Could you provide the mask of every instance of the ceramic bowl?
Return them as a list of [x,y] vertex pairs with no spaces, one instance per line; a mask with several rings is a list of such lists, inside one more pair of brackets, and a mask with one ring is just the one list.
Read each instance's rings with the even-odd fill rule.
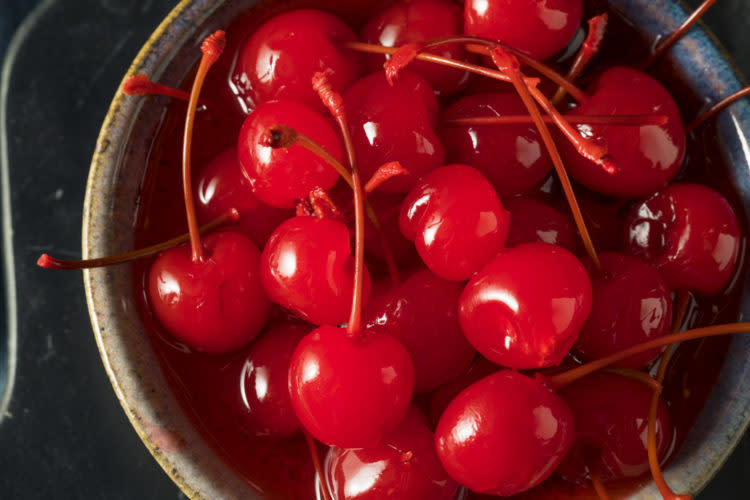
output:
[[[189,497],[215,500],[234,498],[254,499],[261,498],[217,457],[191,424],[168,387],[137,313],[130,267],[121,266],[84,272],[85,287],[95,338],[112,385],[136,432],[163,468]],[[135,207],[151,141],[162,113],[158,106],[145,106],[143,99],[128,98],[118,91],[103,125],[88,178],[83,224],[83,257],[117,254],[132,249]],[[697,493],[714,475],[735,446],[750,421],[750,335],[734,337],[729,356],[707,404],[683,448],[665,475],[677,492]],[[236,14],[258,3],[253,0],[184,0],[172,11],[141,50],[127,74],[146,73],[159,82],[177,85],[197,61],[197,45],[208,33],[228,25]],[[666,62],[689,91],[710,103],[742,87],[739,78],[727,57],[712,36],[702,29],[695,29],[669,53]],[[750,106],[740,102],[719,116],[718,147],[730,167],[731,182],[741,195],[746,213],[750,207],[750,150],[746,131],[750,131]],[[652,40],[674,29],[688,15],[682,5],[670,0],[610,0],[611,4]],[[633,496],[638,499],[661,498],[652,483]],[[746,285],[740,316],[750,312],[750,299]]]

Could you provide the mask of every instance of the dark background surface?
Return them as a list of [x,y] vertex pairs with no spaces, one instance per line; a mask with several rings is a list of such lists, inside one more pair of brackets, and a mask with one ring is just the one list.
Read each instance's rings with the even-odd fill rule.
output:
[[[39,253],[54,250],[55,255],[72,258],[80,256],[80,216],[88,166],[99,129],[114,91],[144,41],[174,4],[175,0],[50,0],[21,28],[10,69],[6,107],[19,324],[18,363],[15,386],[8,414],[0,425],[0,499],[171,499],[184,498],[154,461],[131,428],[109,384],[92,337],[80,275],[41,271],[33,265]],[[750,73],[750,3],[744,0],[720,0],[706,18],[746,75]],[[750,467],[750,440],[746,437],[731,459],[699,499],[704,500],[748,498]],[[0,0],[0,60],[11,31],[38,2],[30,0]]]

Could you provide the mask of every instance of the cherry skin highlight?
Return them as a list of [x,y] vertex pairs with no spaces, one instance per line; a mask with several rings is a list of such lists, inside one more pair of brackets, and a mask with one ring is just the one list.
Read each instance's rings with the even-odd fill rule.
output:
[[400,342],[386,334],[363,334],[353,338],[343,329],[331,326],[322,326],[304,338],[293,355],[289,371],[289,389],[293,407],[304,427],[310,434],[323,443],[342,448],[362,448],[376,446],[385,435],[397,426],[406,414],[414,390],[414,373],[409,354]]
[[233,147],[219,154],[200,170],[194,181],[194,191],[197,202],[196,209],[199,220],[202,224],[208,223],[233,208],[239,210],[240,218],[234,230],[247,236],[259,247],[263,245],[271,234],[280,223],[294,215],[291,210],[278,209],[260,202],[254,195],[246,179],[242,173],[237,156],[237,148]]
[[[669,334],[672,324],[672,303],[670,290],[657,271],[642,260],[627,255],[607,252],[598,254],[603,271],[598,271],[587,258],[584,263],[591,279],[593,290],[592,310],[574,346],[575,350],[588,360],[602,358],[635,345]],[[661,350],[657,349],[639,354],[619,363],[623,367],[641,369],[656,358]]]
[[463,335],[458,319],[458,301],[463,288],[462,284],[441,279],[428,270],[422,270],[413,275],[399,286],[376,298],[369,303],[364,316],[365,328],[372,333],[388,333],[403,343],[409,353],[414,365],[416,392],[428,392],[464,373],[472,362],[476,352]]
[[616,172],[610,172],[580,155],[567,141],[560,141],[560,151],[572,177],[588,188],[600,193],[626,198],[644,196],[654,192],[676,176],[682,164],[686,149],[685,133],[675,101],[660,83],[648,75],[632,68],[614,67],[603,72],[588,88],[590,98],[570,112],[584,114],[613,116],[623,114],[651,114],[668,116],[666,125],[648,125],[623,127],[581,124],[575,125],[578,131],[595,143],[606,146],[610,157],[617,167]]
[[434,500],[455,500],[461,488],[444,470],[437,456],[434,444],[434,433],[427,427],[425,417],[415,407],[411,407],[406,416],[396,428],[386,435],[378,446],[364,449],[351,449],[331,448],[326,458],[324,467],[326,482],[334,498],[338,500],[379,500],[386,498],[397,500],[429,499]]
[[473,277],[464,290],[459,303],[459,317],[463,331],[471,344],[486,358],[500,365],[516,369],[535,369],[559,364],[571,348],[590,313],[592,305],[592,289],[590,280],[582,263],[570,252],[560,247],[545,243],[529,243],[505,250]]
[[357,37],[348,25],[331,14],[316,9],[300,9],[275,16],[254,32],[240,52],[232,80],[250,109],[270,100],[290,100],[306,105],[323,112],[323,105],[310,83],[315,73],[324,71],[334,89],[346,89],[359,77],[361,69],[356,54],[341,47],[342,43],[355,41]]
[[456,164],[442,167],[424,176],[408,194],[402,205],[399,222],[402,233],[409,239],[414,241],[418,252],[429,269],[443,279],[458,281],[466,280],[492,260],[503,247],[507,238],[509,223],[509,214],[503,207],[493,187],[479,171],[469,166]]
[[301,425],[292,407],[288,389],[288,376],[291,357],[300,341],[314,328],[310,325],[286,323],[264,332],[251,346],[246,354],[228,370],[231,378],[224,384],[228,394],[229,408],[233,411],[240,426],[248,432],[258,436],[274,438],[283,438],[300,431]]
[[579,27],[582,16],[582,0],[466,0],[464,14],[465,34],[498,41],[538,60],[546,59],[563,50],[572,39]]
[[[354,261],[351,251],[349,231],[344,223],[331,219],[306,216],[297,216],[282,223],[270,237],[262,253],[260,266],[263,285],[270,300],[290,310],[303,319],[317,325],[339,325],[347,322],[352,301],[351,291],[354,277]],[[368,298],[371,285],[369,274],[365,267],[364,296]]]
[[518,197],[509,199],[504,205],[511,213],[508,237],[506,246],[511,248],[525,243],[542,242],[557,245],[574,253],[580,246],[575,226],[569,217],[556,209],[538,200],[531,198]]
[[[445,36],[459,35],[462,31],[463,19],[461,8],[449,0],[402,0],[390,6],[370,19],[362,30],[362,41],[388,47],[397,47],[409,43],[417,43]],[[439,96],[454,94],[466,87],[470,80],[469,72],[424,62],[417,61],[410,65],[410,69],[425,78]],[[450,59],[467,60],[467,54],[459,44],[445,44],[430,52]],[[386,59],[381,56],[370,56],[368,70],[373,71],[382,70]]]
[[725,288],[734,274],[738,264],[742,237],[736,215],[728,202],[722,195],[710,188],[696,184],[672,184],[632,208],[628,214],[625,227],[627,252],[648,261],[660,274],[671,289],[685,288],[709,296],[718,294]]
[[201,239],[206,258],[201,262],[193,262],[190,246],[182,245],[164,252],[154,261],[149,271],[147,281],[147,293],[150,306],[161,324],[178,340],[194,350],[210,353],[223,353],[233,351],[249,343],[258,335],[266,321],[270,308],[270,304],[260,280],[260,252],[249,239],[238,233],[226,231],[212,234]]
[[[552,162],[533,123],[529,124],[453,126],[442,126],[441,137],[446,148],[448,161],[470,165],[478,169],[490,182],[501,197],[526,193],[542,182],[552,168]],[[528,111],[516,93],[489,93],[465,96],[454,103],[443,113],[442,120],[450,120],[473,117],[499,117],[509,115],[526,115]]]
[[[586,377],[562,389],[559,393],[573,412],[575,424],[575,437],[571,449],[557,473],[567,480],[583,484],[590,482],[592,471],[604,482],[620,479],[638,477],[649,471],[647,452],[646,430],[652,392],[650,388],[639,382],[617,375],[605,373],[597,373]],[[673,431],[671,420],[666,406],[660,399],[658,411],[656,431],[658,456],[663,460],[670,447]]]
[[342,160],[341,144],[332,123],[321,115],[304,105],[289,101],[275,101],[260,105],[247,117],[240,130],[238,142],[238,156],[242,171],[256,197],[269,205],[279,208],[293,208],[297,199],[306,197],[312,189],[318,187],[328,190],[337,180],[339,175],[333,167],[311,152],[299,145],[293,145],[288,148],[275,148],[265,143],[264,138],[268,128],[280,124],[288,126],[310,137],[336,158]]
[[387,162],[398,161],[410,173],[387,180],[379,189],[383,192],[404,193],[413,187],[422,175],[444,164],[445,150],[435,131],[439,114],[438,103],[433,90],[421,76],[409,71],[403,71],[391,87],[382,70],[363,78],[354,84],[344,95],[353,142],[363,180],[368,181],[378,168]]
[[574,432],[573,414],[561,397],[536,380],[509,370],[503,370],[474,383],[458,395],[443,413],[436,430],[435,439],[438,455],[446,470],[457,482],[479,493],[509,496],[531,489],[552,474],[570,448]]

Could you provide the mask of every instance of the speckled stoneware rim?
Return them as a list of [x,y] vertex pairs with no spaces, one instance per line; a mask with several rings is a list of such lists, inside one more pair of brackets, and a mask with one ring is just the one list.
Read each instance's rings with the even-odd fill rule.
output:
[[[107,373],[118,397],[135,430],[161,466],[190,498],[221,499],[261,499],[257,492],[228,468],[198,433],[170,391],[136,311],[130,266],[84,271],[86,295],[95,336]],[[133,217],[148,152],[148,141],[158,125],[162,106],[153,98],[126,97],[118,90],[102,127],[92,162],[84,205],[83,238],[83,258],[113,254],[132,249]],[[679,492],[699,493],[725,461],[750,422],[750,335],[735,336],[728,359],[704,411],[676,459],[666,473],[667,480]],[[255,0],[182,0],[158,28],[136,58],[127,74],[145,73],[166,83],[177,84],[199,58],[198,43],[208,32],[226,26],[232,12],[253,5]],[[701,29],[695,29],[673,49],[667,58],[677,74],[696,94],[704,96],[707,102],[714,102],[742,87],[738,75],[712,35]],[[746,214],[750,218],[750,147],[746,130],[750,130],[750,105],[742,101],[723,113],[719,120],[719,148],[730,165],[730,177],[742,198]],[[684,7],[670,0],[609,0],[611,4],[652,40],[674,29],[688,15]],[[631,498],[641,500],[661,498],[652,483]],[[740,319],[750,310],[750,299],[746,285]],[[750,276],[742,276],[748,284]]]

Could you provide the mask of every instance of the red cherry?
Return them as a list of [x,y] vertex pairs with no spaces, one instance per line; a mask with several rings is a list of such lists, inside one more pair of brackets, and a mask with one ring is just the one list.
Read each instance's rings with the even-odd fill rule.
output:
[[[573,413],[575,424],[575,436],[571,450],[557,472],[567,480],[583,484],[590,482],[593,471],[603,482],[620,479],[638,477],[649,471],[646,433],[652,392],[649,387],[635,380],[613,374],[597,373],[586,377],[560,390],[559,394],[569,406]],[[673,430],[669,413],[665,404],[660,399],[656,422],[656,439],[658,455],[663,461],[672,441]]]
[[396,160],[410,173],[387,180],[379,189],[385,192],[407,192],[423,174],[445,163],[445,151],[435,131],[439,112],[437,100],[431,87],[420,75],[406,71],[402,72],[392,87],[387,81],[384,72],[380,71],[365,77],[353,85],[344,95],[353,140],[363,179],[368,180],[382,164]]
[[459,317],[464,333],[475,348],[488,359],[503,366],[518,369],[542,368],[560,363],[572,346],[591,311],[592,297],[591,283],[581,262],[568,251],[560,247],[544,243],[529,243],[502,252],[473,278],[466,287],[459,302]]
[[267,101],[280,99],[294,101],[322,111],[323,105],[310,83],[315,72],[324,72],[333,86],[338,89],[347,89],[361,73],[356,53],[341,48],[341,43],[356,41],[356,35],[344,22],[329,13],[312,9],[301,9],[277,15],[256,30],[241,49],[232,81],[250,109]]
[[[449,161],[471,165],[481,171],[487,178],[501,197],[525,193],[532,189],[543,181],[552,168],[552,162],[533,123],[527,124],[455,126],[446,124],[441,131],[441,137],[446,148]],[[463,97],[448,108],[443,115],[444,121],[466,118],[481,117],[498,117],[510,115],[526,115],[528,111],[516,93],[488,93]]]
[[510,211],[510,223],[507,243],[507,247],[514,247],[525,243],[540,242],[554,244],[574,252],[580,247],[579,240],[575,226],[569,217],[556,209],[540,201],[530,198],[511,198],[505,203],[505,207]]
[[[268,240],[261,256],[261,275],[264,288],[272,301],[292,311],[305,320],[318,325],[334,325],[346,323],[351,305],[354,274],[354,261],[351,252],[349,231],[343,223],[332,219],[299,216],[288,220],[281,224]],[[371,284],[369,274],[365,267],[365,300],[369,294]]]
[[560,151],[573,178],[588,188],[601,193],[623,197],[645,196],[660,188],[677,174],[684,159],[686,147],[685,134],[678,107],[672,97],[660,83],[648,75],[632,68],[614,67],[603,72],[588,89],[591,97],[574,109],[573,113],[610,116],[621,115],[664,115],[668,119],[665,125],[620,126],[579,124],[575,126],[582,135],[595,143],[606,146],[609,155],[618,168],[615,172],[610,172],[583,157],[566,141],[560,141]]
[[316,112],[304,105],[289,101],[275,101],[260,105],[246,119],[240,131],[238,143],[238,157],[243,172],[254,194],[263,202],[278,208],[293,208],[297,199],[306,197],[311,190],[317,187],[328,189],[333,186],[339,176],[335,169],[316,155],[301,146],[295,145],[288,148],[275,148],[265,143],[264,138],[268,128],[278,124],[286,125],[310,137],[338,159],[342,158],[341,145],[337,134],[329,121]]
[[442,386],[432,393],[429,402],[429,412],[430,420],[436,425],[444,411],[455,397],[465,389],[474,383],[500,370],[500,367],[492,363],[479,354],[465,373]]
[[294,215],[293,211],[274,208],[260,202],[253,194],[241,170],[237,156],[237,149],[233,147],[217,155],[201,170],[194,183],[194,191],[197,202],[196,209],[200,223],[207,223],[234,208],[240,212],[240,218],[235,230],[247,236],[257,245],[261,246],[280,223]]
[[[392,5],[371,18],[362,30],[362,41],[388,47],[398,47],[407,43],[422,42],[444,36],[459,35],[462,31],[463,18],[461,8],[449,0],[403,0]],[[424,62],[417,61],[409,68],[426,79],[438,95],[449,95],[461,90],[469,83],[470,73],[464,71]],[[439,50],[429,52],[451,59],[466,60],[467,54],[459,44],[440,45]],[[382,70],[385,59],[381,56],[369,56],[370,71]]]
[[[669,288],[656,270],[644,262],[634,257],[616,253],[600,253],[599,258],[603,270],[598,271],[588,259],[584,262],[592,281],[593,293],[592,311],[575,344],[575,349],[587,359],[598,359],[652,339],[661,337],[669,333],[672,325],[672,302]],[[621,366],[637,369],[642,368],[658,356],[661,349],[644,352],[617,364]]]
[[574,426],[572,413],[562,398],[538,381],[513,371],[503,370],[475,383],[459,394],[444,412],[437,426],[435,441],[439,457],[447,472],[458,482],[476,492],[510,496],[530,489],[552,474],[567,452],[573,440]]
[[402,204],[399,223],[403,234],[415,242],[417,250],[428,268],[443,279],[458,281],[468,279],[493,259],[505,244],[509,225],[509,214],[503,207],[494,189],[480,171],[465,165],[447,165],[427,174],[410,192]]
[[289,436],[298,431],[301,425],[292,407],[288,389],[288,376],[291,357],[299,343],[313,328],[309,325],[286,323],[264,333],[251,346],[247,353],[228,371],[231,375],[229,382],[230,395],[229,402],[237,418],[239,425],[254,435],[278,438]]
[[304,427],[317,439],[326,444],[343,448],[361,448],[374,446],[403,419],[409,406],[414,387],[414,371],[408,352],[397,340],[386,334],[363,334],[353,338],[343,329],[330,326],[324,326],[317,329],[303,339],[292,357],[289,373],[289,389],[293,407]]
[[261,330],[268,316],[270,305],[260,281],[260,252],[250,240],[238,233],[230,232],[221,232],[205,236],[201,242],[206,256],[203,261],[193,261],[190,246],[183,245],[164,252],[155,260],[150,269],[147,280],[147,291],[149,302],[157,318],[175,338],[195,350],[211,353],[221,353],[235,350],[249,343]]
[[736,271],[740,254],[741,236],[738,220],[730,204],[721,194],[705,186],[694,184],[672,184],[632,208],[626,219],[626,243],[628,252],[649,262],[662,276],[671,289],[685,288],[706,295],[716,295],[725,288]]
[[415,274],[399,286],[371,301],[366,310],[364,319],[367,330],[376,333],[388,333],[403,343],[409,353],[414,365],[416,392],[427,392],[464,373],[471,363],[476,353],[462,333],[457,315],[458,303],[463,287],[461,283],[445,281],[426,269]]
[[[412,242],[405,238],[399,227],[399,217],[401,204],[404,197],[400,195],[375,193],[368,196],[368,201],[377,215],[384,236],[389,248],[400,268],[404,268],[418,265],[420,261]],[[369,255],[375,257],[381,261],[385,261],[385,255],[383,246],[371,221],[368,218],[366,228],[366,249]]]
[[354,449],[331,448],[324,464],[326,481],[333,498],[340,500],[381,500],[385,498],[396,500],[428,499],[433,500],[455,500],[461,488],[444,470],[437,456],[434,444],[434,434],[427,426],[425,417],[415,407],[411,407],[402,422],[384,438],[378,446],[370,448]]
[[582,0],[465,0],[465,34],[498,41],[537,59],[547,59],[564,49],[578,30],[582,16]]

